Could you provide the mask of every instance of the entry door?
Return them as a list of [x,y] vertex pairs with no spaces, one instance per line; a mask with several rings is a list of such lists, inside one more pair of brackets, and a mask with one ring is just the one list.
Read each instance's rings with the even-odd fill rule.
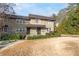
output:
[[37,28],[37,34],[41,34],[41,28]]
[[27,28],[27,34],[30,34],[30,28]]

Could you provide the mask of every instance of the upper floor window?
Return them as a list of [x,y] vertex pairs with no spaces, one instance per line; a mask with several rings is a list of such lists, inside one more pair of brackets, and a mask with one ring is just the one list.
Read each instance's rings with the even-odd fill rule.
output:
[[39,21],[39,19],[38,19],[35,20],[37,24]]
[[16,22],[20,24],[24,24],[25,22],[25,20],[21,20],[17,19]]

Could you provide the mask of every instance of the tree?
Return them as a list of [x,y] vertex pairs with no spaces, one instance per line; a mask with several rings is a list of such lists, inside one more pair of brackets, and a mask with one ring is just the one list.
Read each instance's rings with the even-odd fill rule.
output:
[[2,16],[4,19],[6,14],[12,14],[10,15],[15,14],[15,12],[13,8],[14,5],[15,7],[15,4],[11,3],[0,3],[0,33],[1,35],[2,30],[1,32],[2,27],[4,24],[3,20],[5,20],[1,18]]
[[[61,24],[60,24],[58,28],[61,33],[66,34],[79,34],[79,4],[69,4],[69,8],[68,6],[69,11],[67,12],[67,16],[69,17],[65,18],[64,19]],[[74,7],[74,8],[73,9],[73,7]]]
[[56,22],[57,18],[56,14],[53,14],[51,17],[55,20],[54,25],[54,31],[56,31]]
[[0,13],[11,14],[15,14],[15,12],[13,8],[16,4],[10,3],[0,3]]
[[[0,3],[0,17],[4,16],[2,17],[5,18],[4,15],[9,14],[15,14],[15,12],[13,8],[14,5],[15,7],[15,4],[11,3]],[[2,24],[2,20],[0,18],[0,25]],[[0,27],[1,27],[2,26],[0,26]]]

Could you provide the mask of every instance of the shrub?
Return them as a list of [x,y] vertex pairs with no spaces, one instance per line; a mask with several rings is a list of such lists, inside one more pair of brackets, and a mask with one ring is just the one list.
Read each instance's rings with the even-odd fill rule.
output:
[[1,36],[1,40],[16,40],[25,38],[21,35],[17,33],[18,34],[2,34]]
[[20,39],[20,34],[10,34],[9,36],[9,40],[15,40]]
[[20,35],[20,39],[23,39],[27,36]]
[[58,37],[62,35],[57,31],[55,31],[51,34],[55,37]]
[[27,39],[29,40],[33,39],[31,40],[39,39],[48,38],[44,35],[37,35],[35,36],[28,36]]
[[9,40],[9,35],[7,34],[2,34],[1,36],[1,40]]
[[55,31],[53,32],[47,33],[46,36],[51,37],[58,37],[62,35],[57,31]]
[[59,37],[60,35],[60,33],[56,31],[55,32],[51,32],[46,34],[47,35],[40,35],[32,36],[28,36],[27,39],[30,40],[42,39],[54,37]]

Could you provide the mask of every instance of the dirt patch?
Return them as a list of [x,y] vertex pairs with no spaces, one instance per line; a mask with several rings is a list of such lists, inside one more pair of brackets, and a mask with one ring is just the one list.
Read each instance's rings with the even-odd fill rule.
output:
[[79,48],[79,38],[77,37],[78,38],[66,37],[59,37],[57,38],[51,38],[44,40],[25,40],[22,42],[15,44],[14,45],[9,47],[5,49],[3,47],[3,50],[0,50],[0,55],[4,55],[8,56],[6,55],[13,56],[52,56],[56,55],[54,56],[61,55],[75,55],[73,56],[77,55],[75,56],[79,55],[79,50],[78,52]]
[[71,55],[75,55],[73,56],[77,55],[75,56],[79,55],[79,50],[78,52],[79,48],[79,44],[78,46],[77,42],[69,41],[62,41],[64,42],[59,42],[57,45],[56,47],[55,45],[56,49],[57,55],[69,55],[67,56]]

